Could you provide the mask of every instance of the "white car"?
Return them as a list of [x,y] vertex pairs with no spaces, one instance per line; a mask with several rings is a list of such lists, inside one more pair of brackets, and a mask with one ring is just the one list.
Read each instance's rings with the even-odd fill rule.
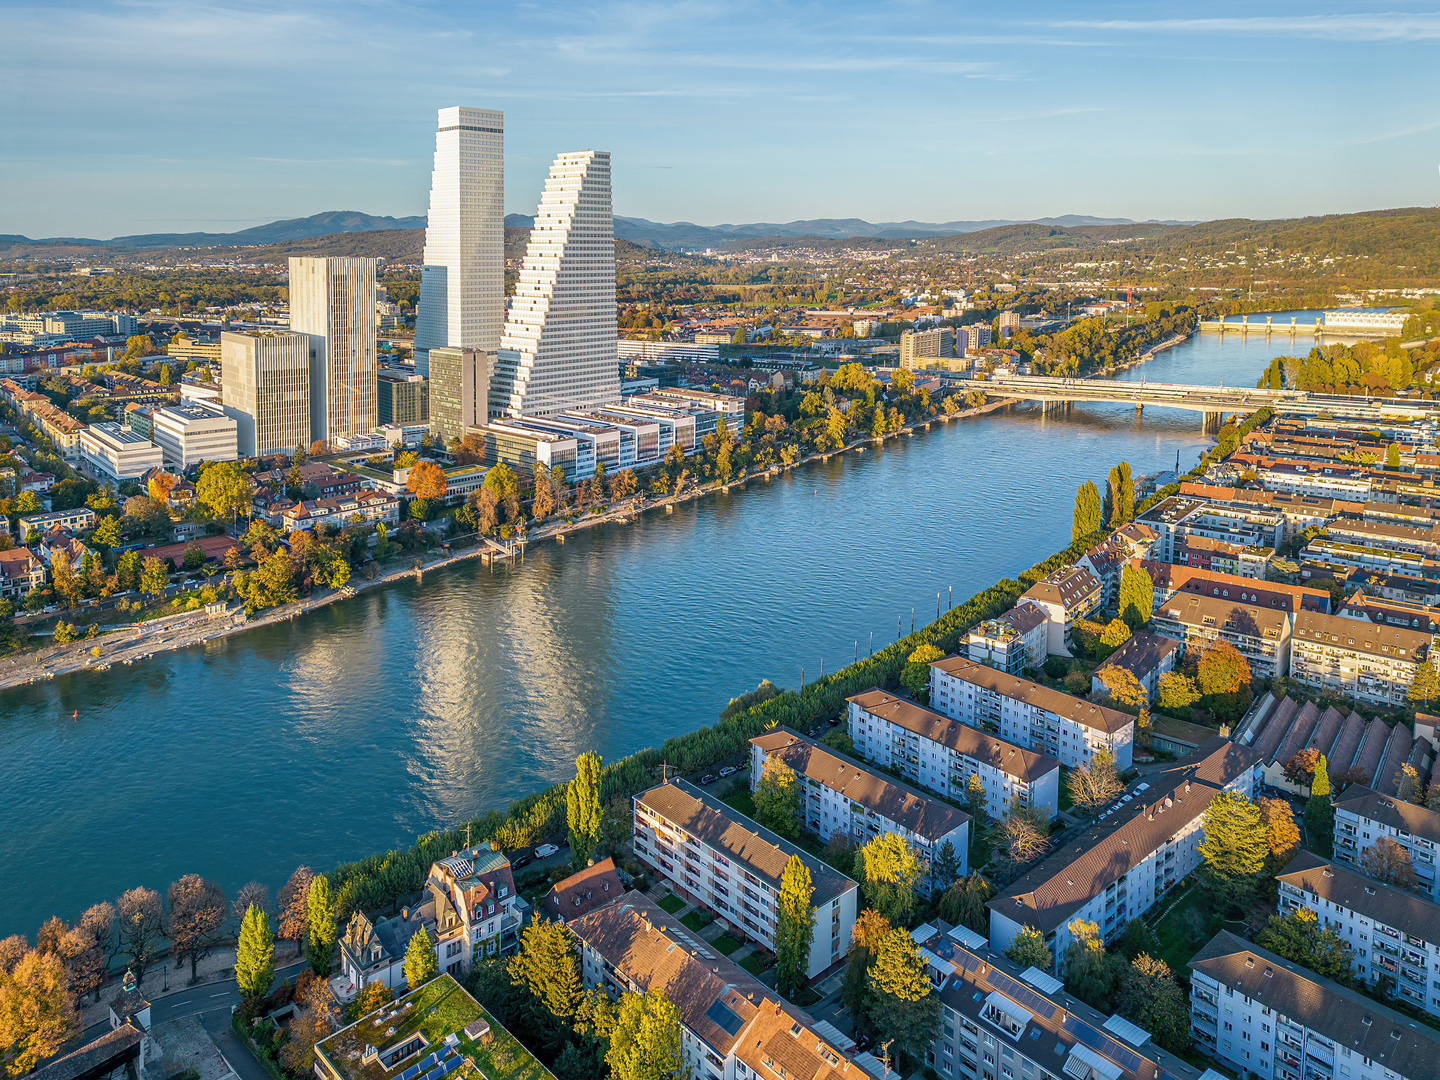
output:
[[727,777],[732,775],[738,771],[736,767],[727,766],[720,769],[719,772],[720,777]]
[[558,854],[559,849],[556,845],[547,843],[540,846],[533,851],[536,858],[541,859],[547,858]]

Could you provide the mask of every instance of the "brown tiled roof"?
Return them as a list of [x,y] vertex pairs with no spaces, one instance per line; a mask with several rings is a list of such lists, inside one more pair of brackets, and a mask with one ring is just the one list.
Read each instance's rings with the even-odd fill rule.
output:
[[1041,609],[1026,603],[1022,603],[1014,607],[1004,614],[998,617],[997,621],[1007,622],[1018,634],[1023,635],[1048,621],[1046,613]]
[[[1352,650],[1369,655],[1393,657],[1411,662],[1426,659],[1431,642],[1431,634],[1418,630],[1378,625],[1337,615],[1327,615],[1311,612],[1301,612],[1296,618],[1294,633],[1296,642],[1315,642],[1337,649]],[[1406,650],[1403,657],[1397,654],[1400,649]]]
[[[775,999],[765,999],[759,1013],[735,1049],[735,1055],[760,1077],[776,1077],[782,1075],[792,1080],[854,1080],[875,1075],[855,1061],[850,1059],[789,1013]],[[767,1059],[783,1067],[783,1074],[766,1064]]]
[[1070,609],[1100,588],[1098,580],[1086,568],[1070,565],[1057,570],[1033,586],[1023,594],[1023,598],[1055,605]]
[[946,674],[1008,697],[1048,711],[1076,723],[1109,733],[1115,733],[1134,723],[1135,717],[997,670],[956,655],[932,662],[931,666]]
[[553,918],[559,918],[568,922],[618,898],[623,890],[613,859],[607,857],[558,882],[544,897],[542,903],[543,912]]
[[1102,667],[1113,666],[1122,668],[1141,679],[1157,668],[1165,658],[1179,649],[1179,644],[1176,640],[1147,633],[1141,632],[1134,634],[1114,653],[1104,663]]
[[1410,892],[1383,883],[1307,851],[1301,851],[1276,877],[1277,881],[1290,884],[1302,891],[1367,918],[1421,937],[1440,947],[1440,906]]
[[1285,633],[1290,616],[1288,612],[1235,601],[1182,592],[1156,606],[1154,613],[1156,617],[1177,621],[1187,626],[1229,631],[1255,638],[1266,636],[1265,631],[1275,631],[1272,640],[1278,641]]
[[927,839],[937,839],[969,821],[969,815],[854,760],[843,756],[787,728],[780,728],[750,741],[794,771],[806,776]]
[[1165,591],[1209,596],[1220,599],[1234,599],[1255,605],[1293,612],[1303,606],[1319,610],[1329,608],[1330,594],[1321,590],[1255,580],[1198,568],[1149,560],[1132,560],[1131,565],[1145,570],[1157,587]]
[[909,700],[875,688],[847,699],[866,711],[1012,776],[1030,782],[1060,767],[1057,760],[1015,744],[929,710]]
[[[30,1080],[75,1080],[88,1074],[103,1075],[118,1068],[126,1061],[138,1057],[144,1035],[137,1025],[126,1023],[103,1034],[91,1042],[30,1074]],[[103,1068],[105,1072],[96,1072]]]
[[1418,805],[1409,803],[1366,787],[1355,786],[1347,790],[1335,803],[1336,810],[1344,810],[1361,817],[1377,821],[1389,827],[1416,835],[1434,842],[1440,842],[1440,814]]
[[1190,968],[1292,1019],[1355,1053],[1412,1080],[1434,1075],[1436,1061],[1440,1059],[1440,1032],[1402,1015],[1357,992],[1345,988],[1222,930],[1189,961]]

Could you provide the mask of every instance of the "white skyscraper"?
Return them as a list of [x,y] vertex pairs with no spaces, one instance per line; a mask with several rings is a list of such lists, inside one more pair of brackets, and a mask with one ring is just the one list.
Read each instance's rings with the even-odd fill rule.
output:
[[377,343],[374,313],[377,259],[354,257],[290,257],[289,262],[290,330],[311,336],[311,439],[328,441],[374,431],[378,421]]
[[504,315],[503,112],[461,107],[440,109],[415,337],[416,372],[428,375],[428,349],[443,346],[479,348],[493,354],[499,346]]
[[490,403],[491,414],[546,415],[566,410],[590,408],[619,400],[615,294],[615,269],[609,152],[583,151],[558,155],[552,166],[535,219],[496,360]]

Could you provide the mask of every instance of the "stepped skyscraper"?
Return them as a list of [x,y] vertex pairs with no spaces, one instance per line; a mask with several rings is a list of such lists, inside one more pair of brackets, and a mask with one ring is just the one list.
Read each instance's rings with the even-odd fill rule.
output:
[[560,154],[552,165],[534,223],[500,344],[490,398],[490,414],[548,415],[569,409],[588,409],[620,400],[617,352],[614,249],[610,160],[609,152],[582,151]]
[[415,343],[416,371],[428,375],[430,348],[448,346],[481,349],[493,357],[499,345],[504,318],[503,112],[461,107],[439,109]]

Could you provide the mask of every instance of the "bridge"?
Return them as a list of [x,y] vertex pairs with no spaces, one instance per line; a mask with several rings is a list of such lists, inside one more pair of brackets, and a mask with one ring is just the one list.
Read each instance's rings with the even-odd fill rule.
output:
[[[1262,323],[1258,315],[1253,322],[1248,314],[1239,321],[1213,320],[1200,320],[1196,326],[1200,332],[1237,333],[1243,336],[1250,334],[1285,334],[1291,336],[1323,337],[1326,333],[1326,328],[1321,322],[1299,324],[1293,316],[1286,322],[1276,323],[1267,315]],[[1331,336],[1355,336],[1357,331],[1346,332],[1331,328],[1329,332]]]

